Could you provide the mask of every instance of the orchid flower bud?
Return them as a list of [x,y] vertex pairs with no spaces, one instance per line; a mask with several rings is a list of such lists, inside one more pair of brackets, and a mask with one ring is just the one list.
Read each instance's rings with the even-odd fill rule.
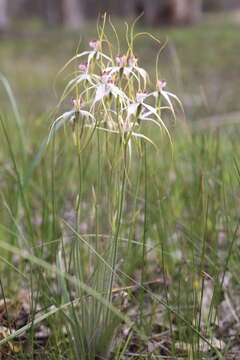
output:
[[166,87],[167,83],[165,80],[157,80],[156,87],[157,91],[160,92]]
[[79,112],[83,101],[82,100],[81,98],[77,99],[72,99],[72,101],[75,111]]
[[137,65],[138,59],[138,58],[133,55],[131,56],[129,56],[127,60],[129,68],[130,67],[135,67]]
[[80,64],[79,67],[79,69],[85,72],[86,74],[88,71],[88,66],[89,68],[88,63],[83,63],[85,64]]
[[142,103],[148,95],[146,91],[138,91],[136,94],[136,99],[137,103]]
[[127,60],[128,60],[126,56],[127,55],[120,55],[115,58],[117,63],[120,67],[124,67],[127,66]]
[[89,42],[89,45],[94,51],[98,51],[100,46],[100,41],[98,40],[92,40]]
[[111,83],[112,78],[111,74],[109,72],[103,71],[101,75],[101,82],[105,84],[109,83],[110,81]]

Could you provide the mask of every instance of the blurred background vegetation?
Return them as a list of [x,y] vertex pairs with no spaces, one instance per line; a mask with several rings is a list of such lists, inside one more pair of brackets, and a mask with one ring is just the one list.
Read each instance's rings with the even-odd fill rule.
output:
[[[240,24],[239,1],[235,0],[134,0],[130,1],[88,0],[18,0],[12,1],[0,0],[0,72],[8,78],[21,105],[24,112],[32,119],[41,114],[49,111],[56,103],[65,79],[61,77],[57,84],[57,97],[53,90],[53,85],[57,72],[70,57],[74,54],[80,40],[80,50],[86,48],[89,40],[96,37],[96,21],[99,15],[105,11],[111,16],[116,27],[120,39],[124,39],[125,33],[124,20],[131,21],[143,12],[143,16],[138,23],[136,31],[150,31],[163,42],[167,41],[160,59],[162,76],[169,82],[170,86],[181,98],[184,104],[188,117],[195,119],[203,116],[240,110],[235,80],[239,73],[239,28]],[[144,37],[136,41],[136,52],[140,59],[140,63],[145,65],[150,73],[154,71],[156,55],[159,47],[154,41],[147,41]],[[5,103],[3,92],[0,92],[1,104],[2,109]]]
[[99,13],[107,12],[112,15],[127,17],[135,17],[144,11],[144,22],[149,25],[157,25],[178,23],[183,24],[196,22],[200,19],[202,11],[211,10],[220,10],[233,9],[239,7],[239,1],[235,0],[130,0],[115,1],[105,0],[38,0],[34,1],[30,0],[17,0],[13,1],[1,0],[0,3],[1,14],[0,19],[0,25],[1,29],[7,28],[14,17],[19,17],[36,15],[42,17],[48,25],[53,26],[62,24],[72,28],[78,28],[83,24],[86,19],[97,17]]

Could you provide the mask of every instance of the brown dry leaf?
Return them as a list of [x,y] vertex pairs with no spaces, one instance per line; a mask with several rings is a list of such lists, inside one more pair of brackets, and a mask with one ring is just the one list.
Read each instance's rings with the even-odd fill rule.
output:
[[[11,335],[11,333],[10,329],[7,328],[3,326],[1,326],[0,329],[0,340],[3,339],[4,339]],[[17,345],[10,341],[7,342],[7,343],[9,347],[12,352],[17,353],[22,349],[21,345]]]
[[[175,344],[175,348],[182,353],[189,353],[191,349],[191,344],[182,342],[176,342]],[[207,353],[212,350],[211,346],[201,339],[199,341],[199,347],[201,352],[203,353]],[[221,350],[225,347],[225,343],[222,341],[216,338],[212,338],[211,341],[212,346],[213,346],[219,350]]]

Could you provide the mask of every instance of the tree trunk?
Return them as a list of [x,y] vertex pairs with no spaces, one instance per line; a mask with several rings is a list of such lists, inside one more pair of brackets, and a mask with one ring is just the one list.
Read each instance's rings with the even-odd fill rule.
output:
[[123,15],[125,17],[133,17],[135,14],[135,2],[132,0],[133,1],[128,0],[126,1],[123,0],[118,3],[122,6],[121,7],[119,13]]
[[43,17],[47,25],[53,27],[51,26],[55,26],[61,23],[61,7],[59,4],[59,0],[42,0],[41,5],[41,11],[43,15]]
[[171,12],[172,22],[178,24],[185,24],[194,23],[200,20],[202,12],[202,0],[171,0]]
[[189,21],[190,23],[194,23],[198,22],[201,18],[202,14],[202,0],[189,0]]
[[144,15],[145,23],[148,25],[155,25],[156,23],[159,11],[159,1],[157,0],[149,0],[144,2]]
[[83,22],[83,14],[82,1],[78,0],[62,0],[62,6],[63,22],[65,26],[71,29],[79,29],[81,26]]
[[85,0],[83,1],[84,9],[84,14],[86,14],[86,17],[89,18],[96,18],[98,16],[99,12],[99,3],[98,5],[97,0]]
[[9,23],[8,13],[7,4],[7,0],[0,0],[0,31],[3,31],[7,30]]

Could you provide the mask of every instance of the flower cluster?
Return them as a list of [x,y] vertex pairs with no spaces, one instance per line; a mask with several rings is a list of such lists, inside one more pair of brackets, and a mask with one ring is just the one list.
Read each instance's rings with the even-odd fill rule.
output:
[[119,55],[115,57],[108,55],[103,51],[104,45],[102,41],[98,40],[93,40],[89,42],[90,50],[78,54],[71,59],[68,64],[74,61],[78,61],[78,70],[74,74],[74,78],[69,81],[60,100],[62,101],[74,92],[76,95],[72,101],[73,105],[72,109],[55,120],[53,126],[61,124],[68,120],[72,122],[80,121],[84,122],[84,127],[121,135],[124,141],[139,137],[151,142],[153,142],[141,132],[141,126],[144,121],[150,122],[159,127],[164,129],[169,136],[168,130],[161,116],[161,111],[163,108],[171,111],[172,114],[175,118],[175,113],[172,101],[173,99],[180,103],[176,95],[170,92],[165,90],[167,84],[165,80],[161,80],[157,79],[156,86],[154,91],[147,91],[147,85],[150,83],[148,74],[145,69],[139,66],[139,59],[133,54],[132,49],[128,49],[127,53]]

